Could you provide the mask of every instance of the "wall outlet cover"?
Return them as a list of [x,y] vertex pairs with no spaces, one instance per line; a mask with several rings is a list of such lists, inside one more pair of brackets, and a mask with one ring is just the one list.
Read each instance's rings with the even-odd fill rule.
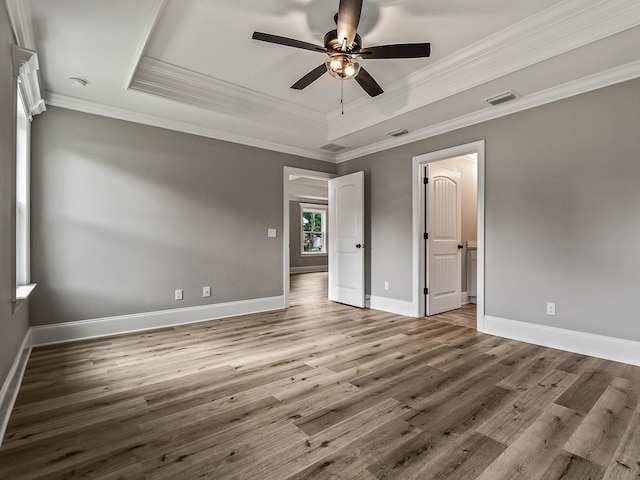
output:
[[203,297],[210,297],[211,295],[211,288],[210,286],[206,286],[204,287],[203,288]]
[[182,300],[183,298],[183,290],[181,289],[176,289],[175,292],[175,300]]
[[271,238],[275,238],[277,235],[277,230],[275,229],[270,228],[269,230],[268,228],[268,237]]
[[550,315],[555,316],[556,314],[556,307],[555,303],[547,303],[547,315]]

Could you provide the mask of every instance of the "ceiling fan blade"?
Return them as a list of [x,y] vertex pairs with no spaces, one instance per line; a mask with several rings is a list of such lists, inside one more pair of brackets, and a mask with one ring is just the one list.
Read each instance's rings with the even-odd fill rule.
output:
[[[337,21],[338,40],[342,46],[344,45],[343,41],[346,37],[346,47],[350,47],[355,41],[357,30],[359,24],[363,0],[340,0]],[[342,50],[346,51],[344,47]]]
[[383,90],[380,86],[375,80],[364,68],[360,68],[359,74],[354,78],[358,83],[371,97],[375,97],[383,93]]
[[298,40],[271,34],[259,32],[254,32],[252,38],[255,40],[302,49],[324,53],[326,53],[326,48],[306,42]]
[[408,43],[406,44],[399,44],[376,46],[365,48],[357,53],[367,59],[388,59],[413,58],[430,57],[430,43]]
[[325,73],[327,72],[326,64],[322,64],[301,78],[295,83],[291,87],[292,89],[301,90],[305,88],[318,79]]

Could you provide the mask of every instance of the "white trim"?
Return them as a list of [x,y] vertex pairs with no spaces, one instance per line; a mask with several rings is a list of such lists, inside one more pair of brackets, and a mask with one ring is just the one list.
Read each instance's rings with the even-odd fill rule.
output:
[[476,153],[477,157],[478,178],[477,203],[478,212],[477,231],[477,327],[478,331],[484,331],[484,313],[485,245],[485,140],[473,142],[413,157],[412,162],[412,269],[412,281],[413,301],[412,316],[418,318],[423,316],[424,311],[424,295],[422,294],[424,273],[424,261],[422,245],[423,239],[423,222],[424,218],[422,198],[424,194],[423,175],[422,168],[424,164],[455,157]]
[[490,316],[486,316],[484,324],[485,328],[484,333],[512,339],[543,346],[624,363],[640,366],[640,342],[548,326]]
[[309,203],[299,202],[300,207],[303,207],[304,209],[313,210],[324,211],[326,212],[328,208],[328,204],[318,203]]
[[384,95],[373,100],[363,97],[346,106],[346,115],[341,115],[338,109],[327,114],[330,142],[389,119],[385,113],[393,110],[395,117],[470,89],[636,26],[640,23],[640,3],[636,0],[564,0],[553,5],[446,57],[439,61],[431,62],[424,68],[387,87]]
[[283,265],[283,284],[284,308],[289,308],[290,304],[290,279],[287,273],[290,272],[290,207],[289,202],[292,198],[290,192],[290,186],[289,175],[295,175],[321,179],[331,179],[337,175],[329,173],[286,166],[283,169]]
[[413,317],[413,304],[414,303],[385,297],[375,296],[372,295],[369,301],[368,308],[378,310],[408,317]]
[[316,266],[306,266],[290,267],[290,273],[293,274],[305,273],[324,272],[328,272],[328,265],[318,265]]
[[38,284],[29,284],[27,285],[18,285],[16,288],[16,301],[22,300],[26,300],[30,295],[37,285]]
[[470,303],[468,292],[462,292],[461,295],[461,305],[465,305]]
[[154,0],[149,13],[142,36],[134,54],[131,66],[125,78],[124,87],[126,89],[130,88],[131,83],[145,52],[154,30],[166,3],[166,0]]
[[11,368],[7,376],[4,380],[0,394],[0,445],[1,447],[13,407],[15,403],[32,348],[32,335],[30,329],[26,334],[17,353]]
[[30,121],[33,116],[42,113],[47,109],[41,93],[41,87],[39,75],[39,64],[38,57],[35,51],[13,45],[13,52],[14,72],[19,80],[19,88],[22,95],[22,100]]
[[142,57],[128,89],[142,92],[188,105],[236,117],[243,117],[254,121],[267,122],[272,125],[277,123],[281,128],[317,131],[326,129],[326,117],[320,113],[244,87],[149,57]]
[[588,92],[634,79],[640,76],[640,61],[636,61],[573,81],[522,97],[495,107],[489,107],[411,132],[401,137],[385,140],[335,155],[337,164],[375,153],[411,143],[484,122]]
[[284,308],[284,296],[278,296],[183,308],[78,321],[42,326],[32,327],[33,344],[37,346],[103,337],[119,334],[123,334],[202,322],[243,315],[279,310]]
[[23,0],[5,0],[5,3],[16,43],[18,46],[28,49],[35,50],[36,46],[35,36],[33,32],[33,28],[31,6],[31,2]]
[[328,162],[335,163],[335,156],[327,152],[318,152],[241,135],[238,135],[208,127],[170,119],[149,114],[141,113],[118,107],[88,101],[77,98],[45,91],[46,104],[72,110],[123,120],[167,129],[244,145]]

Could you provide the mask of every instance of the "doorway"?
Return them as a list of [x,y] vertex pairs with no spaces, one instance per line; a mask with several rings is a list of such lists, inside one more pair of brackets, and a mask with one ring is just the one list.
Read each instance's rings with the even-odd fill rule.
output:
[[[283,230],[283,274],[284,308],[290,307],[290,278],[292,246],[298,241],[297,237],[299,233],[303,251],[309,246],[309,254],[319,254],[318,245],[324,245],[327,258],[328,286],[328,298],[333,301],[361,308],[365,308],[365,259],[364,250],[366,246],[364,235],[364,172],[356,172],[338,177],[332,174],[289,167],[284,167]],[[318,187],[317,183],[326,183],[327,210],[323,211],[318,205],[307,205],[293,210],[301,210],[302,232],[292,232],[290,221],[299,212],[292,212],[290,201],[301,195],[294,195],[301,178],[305,184]],[[323,225],[321,230],[303,228],[310,225]],[[305,193],[305,198],[311,198]],[[308,212],[309,218],[304,217]],[[316,195],[315,200],[320,200]]]
[[477,294],[476,290],[477,218],[477,153],[427,163],[424,167],[424,177],[427,181],[424,189],[425,223],[424,255],[425,282],[428,292],[425,296],[425,315],[430,316],[458,309],[463,305],[476,302]]
[[[454,303],[459,305],[467,302],[469,288],[475,293],[476,309],[476,328],[482,332],[484,328],[484,140],[413,157],[414,180],[413,185],[413,305],[415,318],[424,316],[430,305],[435,308],[429,313],[435,313],[442,306],[433,301],[436,293],[443,294],[445,310]],[[462,229],[456,234],[457,227],[449,227],[453,252],[442,250],[443,260],[434,268],[433,253],[438,251],[433,243],[434,238],[427,230],[429,206],[426,202],[427,194],[432,195],[435,190],[429,191],[429,186],[425,182],[425,173],[431,165],[437,165],[441,174],[441,178],[446,178],[447,170],[475,170],[475,187],[476,206],[475,222],[468,222],[463,236]],[[450,274],[434,292],[432,285],[434,273],[448,274],[441,269],[446,266]],[[456,192],[451,190],[449,185],[445,185],[445,195],[453,199]],[[467,296],[463,295],[462,285],[466,286]],[[471,272],[472,268],[476,270],[476,276]],[[475,236],[471,227],[475,225]],[[431,212],[433,222],[435,214]]]
[[[283,287],[285,308],[289,308],[290,304],[291,274],[298,274],[328,271],[327,251],[327,230],[326,207],[328,203],[328,180],[336,176],[328,173],[289,167],[284,167],[283,226]],[[304,223],[305,218],[313,227]],[[305,230],[305,225],[311,228]],[[317,285],[323,285],[320,281]]]

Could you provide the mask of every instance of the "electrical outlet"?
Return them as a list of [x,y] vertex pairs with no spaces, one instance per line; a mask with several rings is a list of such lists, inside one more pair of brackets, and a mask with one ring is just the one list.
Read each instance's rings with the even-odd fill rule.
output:
[[183,298],[183,290],[181,289],[176,289],[175,292],[175,300],[182,300]]
[[556,314],[556,304],[554,303],[547,303],[547,315],[555,316]]
[[267,234],[269,238],[276,238],[277,236],[277,230],[273,228],[269,228]]
[[211,287],[209,286],[204,286],[203,289],[202,296],[205,297],[211,297]]
[[387,291],[389,290],[389,282],[385,281],[384,284],[384,290]]

